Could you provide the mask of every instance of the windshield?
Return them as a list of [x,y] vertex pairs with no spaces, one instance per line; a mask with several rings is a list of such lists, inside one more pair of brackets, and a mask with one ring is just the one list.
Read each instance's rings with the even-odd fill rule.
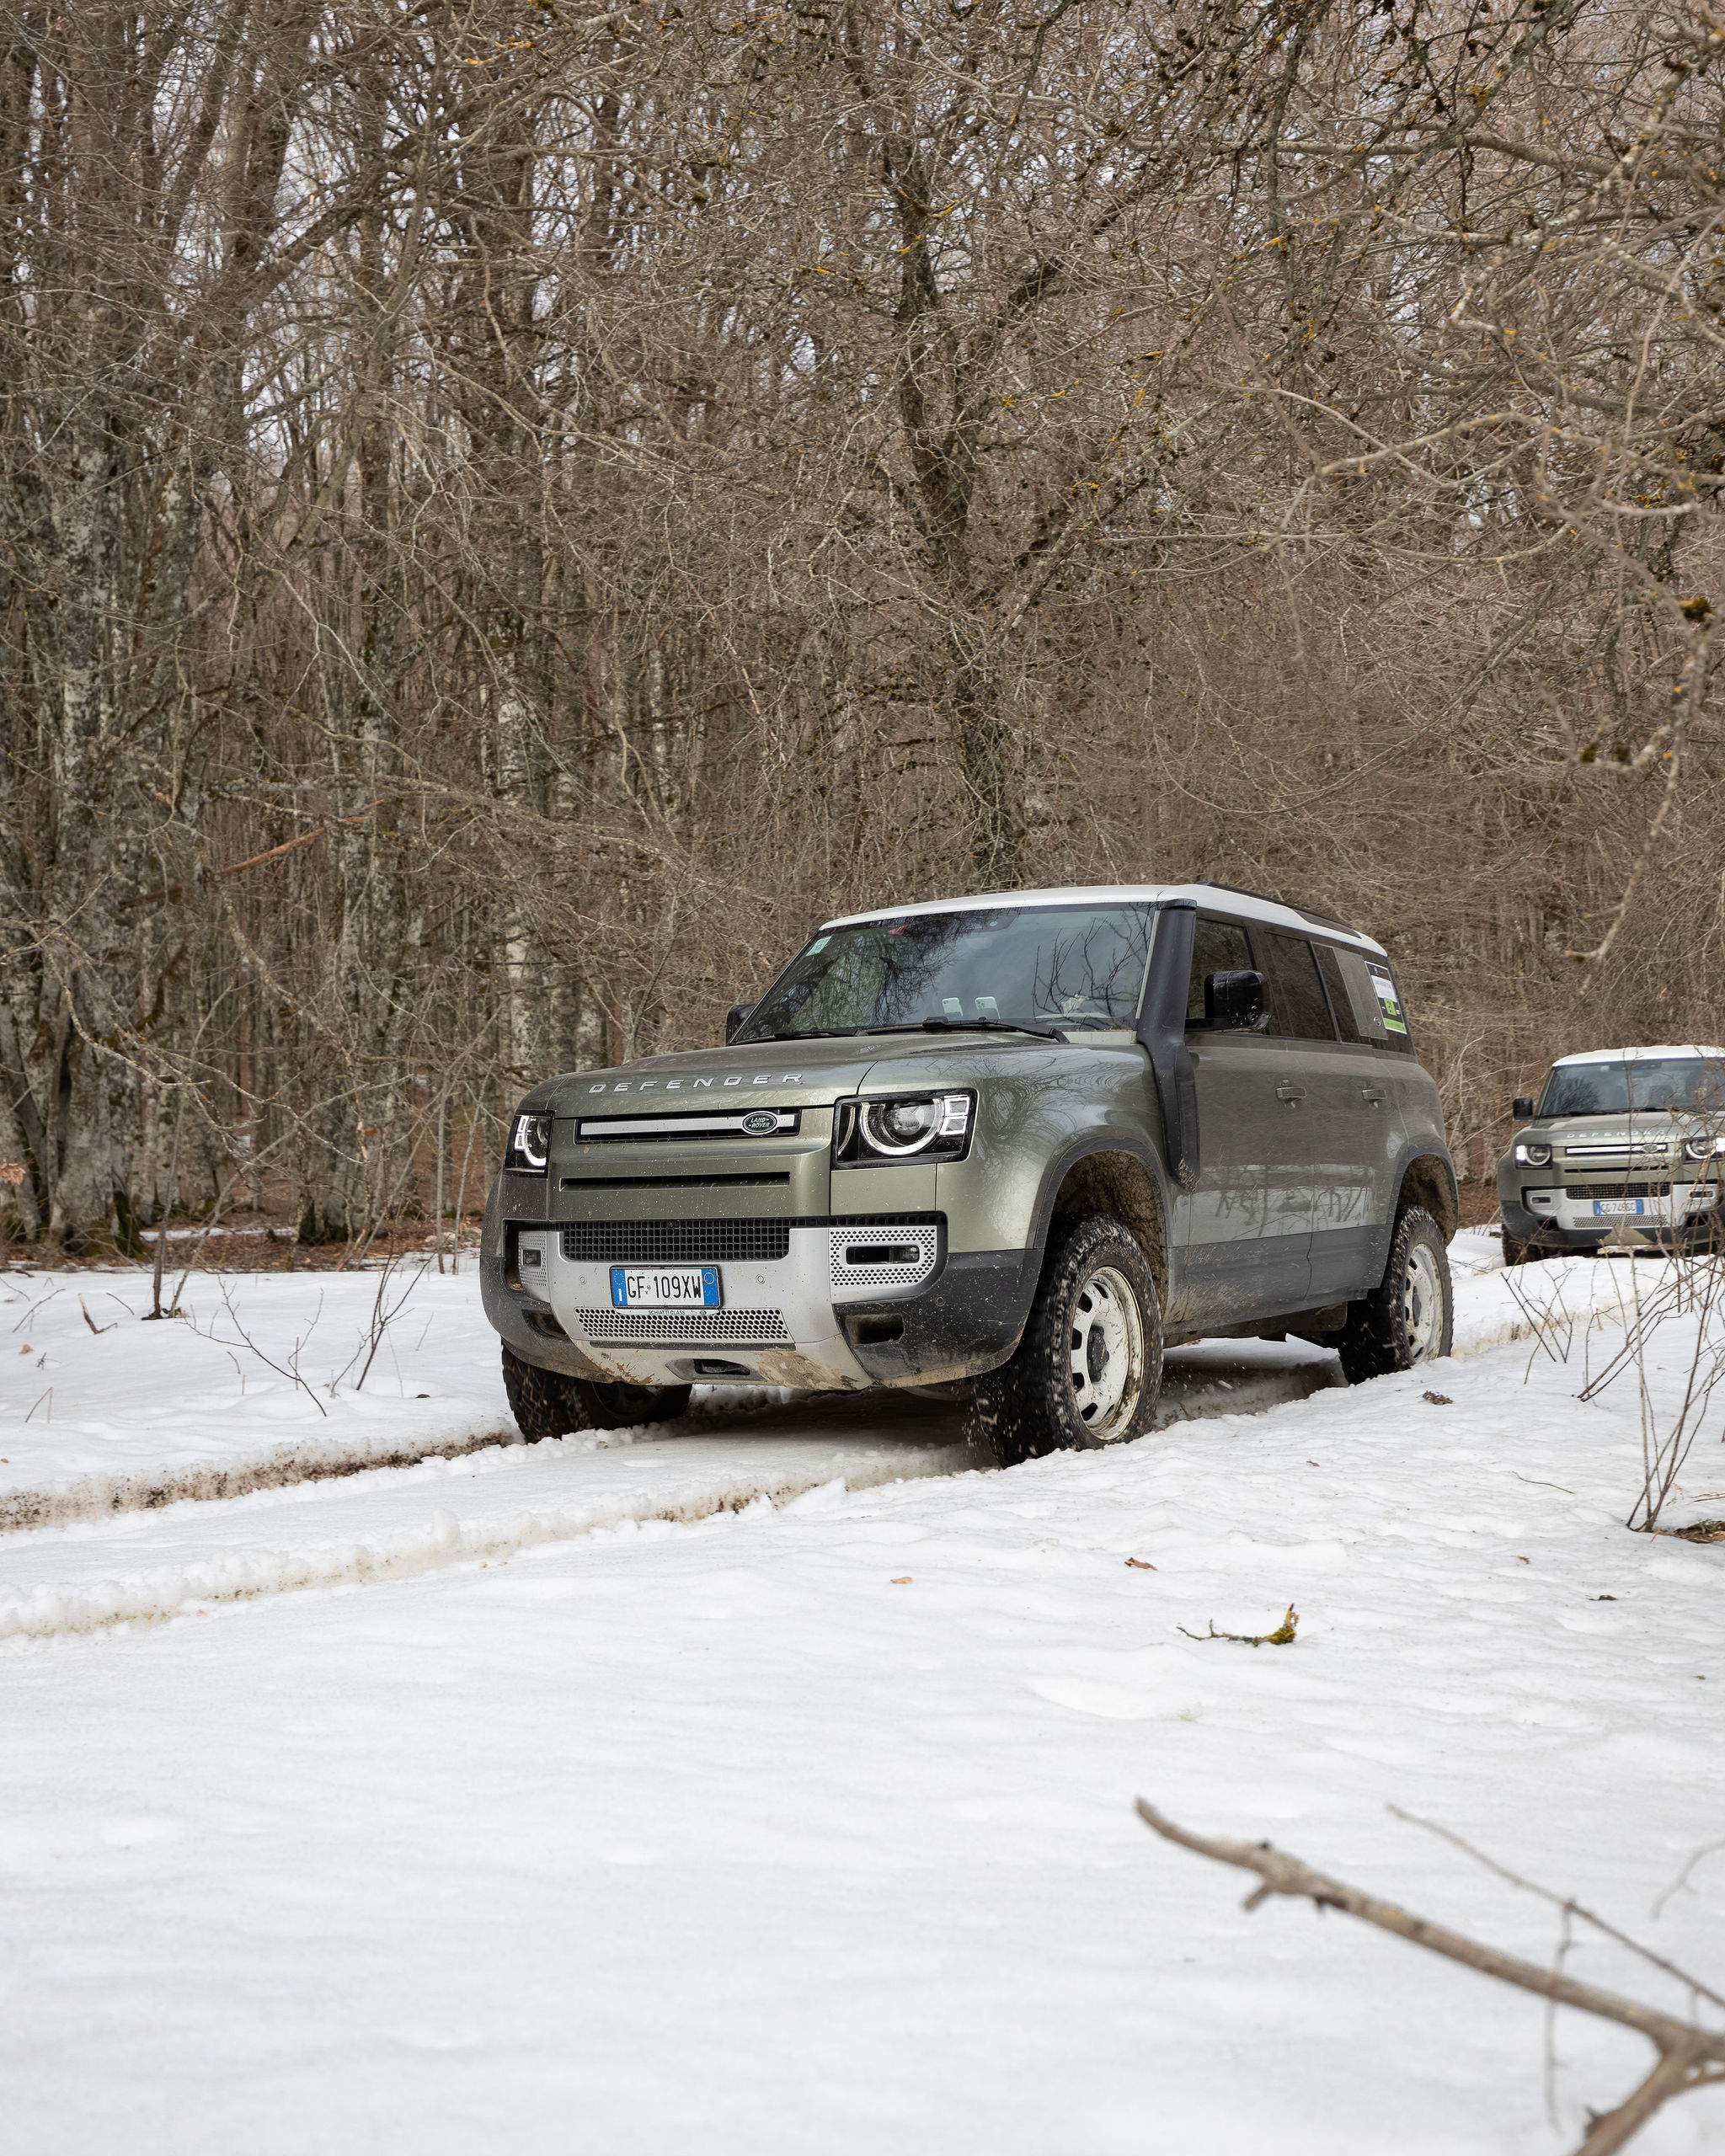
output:
[[1661,1113],[1717,1114],[1725,1108],[1725,1064],[1697,1057],[1638,1059],[1633,1062],[1606,1062],[1556,1066],[1549,1076],[1537,1112],[1541,1118]]
[[744,1042],[938,1021],[1076,1029],[1134,1026],[1144,978],[1150,938],[1150,910],[1142,905],[1111,907],[1004,906],[900,917],[831,930],[814,938],[756,1007],[738,1038]]

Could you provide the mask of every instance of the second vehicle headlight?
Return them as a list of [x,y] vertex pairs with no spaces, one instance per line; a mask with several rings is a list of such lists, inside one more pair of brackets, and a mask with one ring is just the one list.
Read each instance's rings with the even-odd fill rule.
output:
[[1725,1151],[1725,1139],[1706,1136],[1688,1138],[1684,1141],[1683,1150],[1687,1158],[1694,1161],[1702,1161]]
[[968,1151],[975,1095],[966,1091],[925,1093],[841,1103],[836,1125],[836,1164],[841,1166],[884,1165],[896,1161],[956,1161]]
[[1550,1144],[1535,1141],[1524,1141],[1515,1145],[1514,1156],[1518,1164],[1538,1167],[1548,1166],[1552,1159],[1552,1149]]

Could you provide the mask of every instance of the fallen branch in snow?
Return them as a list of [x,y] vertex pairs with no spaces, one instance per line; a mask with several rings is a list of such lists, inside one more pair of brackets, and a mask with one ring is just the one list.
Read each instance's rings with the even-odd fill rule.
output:
[[1176,1627],[1185,1636],[1201,1641],[1208,1639],[1226,1640],[1254,1646],[1268,1644],[1279,1646],[1294,1642],[1298,1623],[1297,1610],[1290,1604],[1281,1625],[1274,1630],[1258,1636],[1237,1635],[1216,1630],[1211,1620],[1207,1635],[1194,1635],[1183,1626]]
[[1621,2104],[1604,2115],[1594,2115],[1574,2156],[1612,2156],[1670,2097],[1725,2079],[1725,2035],[1501,1952],[1325,1876],[1268,1844],[1199,1836],[1178,1826],[1140,1798],[1135,1807],[1146,1824],[1164,1838],[1217,1861],[1256,1874],[1260,1881],[1242,1906],[1251,1911],[1273,1894],[1311,1900],[1318,1909],[1336,1908],[1443,1956],[1546,1999],[1632,2028],[1648,2038],[1658,2054],[1654,2068]]

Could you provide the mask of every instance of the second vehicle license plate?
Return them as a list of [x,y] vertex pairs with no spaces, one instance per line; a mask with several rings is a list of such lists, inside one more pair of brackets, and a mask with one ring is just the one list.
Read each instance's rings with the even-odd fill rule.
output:
[[621,1309],[718,1308],[723,1304],[719,1269],[715,1266],[648,1267],[612,1267],[610,1272],[612,1306]]
[[1642,1200],[1619,1200],[1593,1201],[1593,1211],[1595,1217],[1620,1217],[1641,1215],[1645,1210]]

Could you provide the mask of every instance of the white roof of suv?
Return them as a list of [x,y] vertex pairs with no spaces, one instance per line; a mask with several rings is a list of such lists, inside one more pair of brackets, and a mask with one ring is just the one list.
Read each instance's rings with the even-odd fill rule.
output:
[[1599,1063],[1687,1058],[1725,1060],[1725,1049],[1693,1045],[1643,1046],[1580,1052],[1556,1059],[1553,1068]]
[[1158,904],[1178,898],[1300,933],[1318,929],[1325,935],[1384,957],[1383,947],[1374,939],[1324,916],[1226,887],[1200,883],[1157,886],[1129,885],[1071,887],[994,892],[876,910],[824,921],[823,930],[903,916],[965,910],[990,905],[1091,905],[1097,906],[1130,903]]

